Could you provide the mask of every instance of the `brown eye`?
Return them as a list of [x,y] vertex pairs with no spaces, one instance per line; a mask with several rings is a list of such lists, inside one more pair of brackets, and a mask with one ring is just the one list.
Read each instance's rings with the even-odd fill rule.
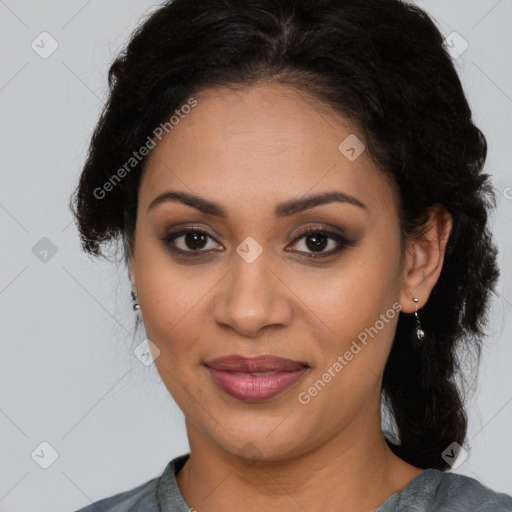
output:
[[[344,235],[327,230],[323,228],[313,228],[311,227],[299,234],[294,243],[293,247],[296,249],[299,244],[296,242],[304,240],[304,245],[306,250],[299,250],[296,252],[301,252],[306,254],[306,258],[311,259],[332,256],[344,250],[348,246],[355,246],[354,242],[350,240]],[[328,251],[324,251],[330,244],[333,248]]]
[[[168,250],[181,256],[190,257],[198,256],[202,253],[208,252],[207,247],[209,239],[213,239],[206,231],[195,228],[188,228],[172,233],[170,233],[161,239]],[[179,239],[183,239],[180,242]]]
[[304,239],[308,248],[314,252],[319,251],[323,251],[328,245],[329,240],[329,236],[321,233],[314,233],[312,234],[308,234]]
[[[343,250],[348,246],[355,246],[356,244],[343,235],[323,228],[319,228],[309,227],[296,238],[293,245],[293,251],[286,249],[287,252],[297,252],[302,254],[306,258],[312,260],[319,258],[333,256]],[[196,228],[187,228],[176,232],[172,232],[161,239],[166,248],[172,253],[184,257],[200,257],[217,250],[214,243],[212,247],[208,247],[209,240],[216,242],[207,232],[202,229]],[[297,250],[298,242],[304,240],[304,244],[305,248]],[[331,250],[325,250],[331,246]]]
[[204,248],[206,244],[208,235],[202,233],[194,232],[190,232],[184,235],[184,244],[190,249],[195,250]]

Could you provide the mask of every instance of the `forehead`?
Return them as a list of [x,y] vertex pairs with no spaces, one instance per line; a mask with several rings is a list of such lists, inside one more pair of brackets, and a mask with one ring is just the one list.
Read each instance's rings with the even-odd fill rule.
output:
[[[388,182],[363,147],[363,136],[350,121],[333,112],[310,96],[290,86],[278,84],[262,84],[235,90],[224,87],[205,90],[193,96],[197,103],[187,114],[181,116],[179,122],[149,154],[139,192],[139,203],[144,209],[154,197],[167,189],[187,191],[222,202],[239,200],[246,205],[260,204],[335,189],[360,198],[366,203],[385,202],[391,200]],[[346,144],[363,153],[357,158],[347,158]]]

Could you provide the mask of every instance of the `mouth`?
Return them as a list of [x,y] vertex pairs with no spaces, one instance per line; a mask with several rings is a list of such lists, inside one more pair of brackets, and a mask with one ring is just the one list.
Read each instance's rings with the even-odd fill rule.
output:
[[250,357],[235,355],[231,355],[206,362],[205,365],[213,381],[222,391],[239,400],[252,403],[269,399],[283,392],[297,382],[310,368],[306,363],[268,355],[263,355],[255,357]]

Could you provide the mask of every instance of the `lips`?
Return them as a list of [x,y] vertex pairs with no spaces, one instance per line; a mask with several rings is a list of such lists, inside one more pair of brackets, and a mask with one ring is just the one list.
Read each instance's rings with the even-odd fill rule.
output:
[[290,387],[296,382],[307,372],[309,367],[306,363],[268,355],[263,355],[255,357],[248,357],[236,355],[232,355],[215,359],[205,363],[214,383],[223,391],[233,397],[246,402],[257,402],[272,398]]
[[219,358],[206,362],[205,365],[216,370],[247,373],[278,372],[285,372],[299,369],[309,366],[305,363],[268,355],[263,355],[255,357],[247,357],[234,355]]

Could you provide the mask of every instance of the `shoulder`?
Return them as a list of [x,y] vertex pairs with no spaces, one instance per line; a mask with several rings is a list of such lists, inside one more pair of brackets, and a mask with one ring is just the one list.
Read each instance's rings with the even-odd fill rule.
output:
[[428,479],[432,481],[432,493],[430,505],[428,510],[443,512],[459,512],[470,510],[473,512],[512,512],[512,496],[502,493],[496,492],[482,484],[474,478],[454,473],[447,473],[433,469],[429,469],[424,472],[424,476]]
[[74,512],[159,512],[164,509],[189,512],[189,508],[183,499],[176,484],[175,474],[181,469],[188,459],[190,454],[185,454],[174,458],[169,462],[160,476],[153,478],[138,486],[129,490],[119,493],[95,502]]
[[97,501],[87,506],[76,511],[77,512],[139,512],[159,512],[157,493],[159,477],[156,477],[134,488]]

